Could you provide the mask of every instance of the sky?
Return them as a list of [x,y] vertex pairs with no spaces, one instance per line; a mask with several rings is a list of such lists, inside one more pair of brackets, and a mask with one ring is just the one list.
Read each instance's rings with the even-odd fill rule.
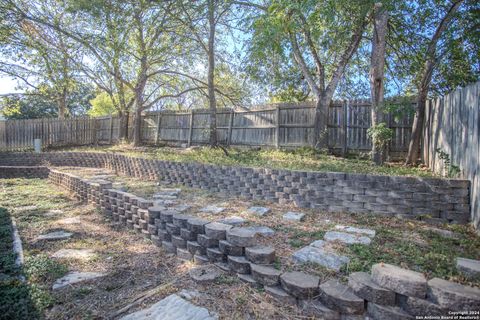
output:
[[1,77],[0,75],[0,95],[3,95],[11,93],[21,92],[21,90],[16,90],[15,87],[17,86],[17,82],[9,77]]

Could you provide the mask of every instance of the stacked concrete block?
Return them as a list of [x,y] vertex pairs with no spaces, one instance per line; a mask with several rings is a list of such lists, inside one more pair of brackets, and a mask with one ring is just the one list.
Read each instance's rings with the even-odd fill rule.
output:
[[42,166],[0,166],[0,179],[19,178],[41,178],[41,179],[49,177],[49,171],[48,167]]

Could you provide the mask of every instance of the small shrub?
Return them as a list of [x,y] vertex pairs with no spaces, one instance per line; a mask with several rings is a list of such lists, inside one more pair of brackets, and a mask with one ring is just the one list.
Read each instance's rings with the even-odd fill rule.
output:
[[371,127],[367,130],[368,137],[369,136],[372,140],[372,142],[376,147],[381,148],[385,147],[388,143],[393,137],[393,130],[389,128],[388,128],[386,123],[380,123],[376,125]]
[[43,283],[53,281],[61,277],[66,274],[68,270],[66,266],[52,259],[45,255],[41,254],[36,256],[26,258],[25,262],[24,271],[26,275],[30,282],[37,283]]

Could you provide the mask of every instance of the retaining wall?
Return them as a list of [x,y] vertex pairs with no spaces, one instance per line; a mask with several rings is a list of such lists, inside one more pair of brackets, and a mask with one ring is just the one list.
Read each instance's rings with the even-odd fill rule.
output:
[[0,166],[0,178],[47,178],[49,174],[49,168],[44,166],[14,166],[16,167],[8,166]]
[[293,203],[299,207],[308,207],[333,212],[367,213],[393,216],[410,217],[426,216],[433,220],[442,222],[465,223],[470,220],[470,201],[469,194],[470,182],[465,180],[373,175],[361,174],[296,171],[254,168],[219,166],[194,163],[173,162],[131,157],[119,154],[107,153],[65,152],[54,152],[50,153],[0,153],[0,166],[37,166],[41,165],[58,166],[75,166],[105,168],[110,169],[119,174],[150,180],[159,180],[166,183],[178,184],[248,199],[273,201],[282,204]]

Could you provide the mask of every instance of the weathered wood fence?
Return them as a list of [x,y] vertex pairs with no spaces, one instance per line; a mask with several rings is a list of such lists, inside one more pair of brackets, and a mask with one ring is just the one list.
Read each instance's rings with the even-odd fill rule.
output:
[[[296,147],[311,146],[313,142],[314,114],[314,102],[269,105],[252,109],[218,109],[217,114],[218,141],[224,145],[245,146]],[[83,117],[63,120],[54,119],[10,120],[0,122],[0,150],[15,150],[32,148],[34,138],[41,138],[45,146],[68,146],[94,144],[109,144],[118,142],[120,121],[118,117],[93,118]],[[142,119],[141,140],[147,144],[181,144],[194,145],[207,143],[209,134],[209,110],[192,110],[187,112],[165,111],[146,113]],[[371,123],[371,104],[364,100],[334,102],[329,109],[328,118],[328,140],[330,149],[336,153],[367,152],[371,149],[371,142],[366,132]],[[388,116],[388,125],[394,130],[394,137],[390,145],[391,155],[400,157],[407,149],[411,131],[412,117],[407,115],[397,122],[392,116]]]
[[441,153],[447,154],[450,164],[460,168],[460,177],[465,178],[471,181],[471,205],[472,219],[478,231],[480,227],[480,82],[456,90],[441,98],[430,100],[427,105],[423,141],[423,161],[430,168],[436,172],[446,174],[450,168],[447,160],[441,158]]

